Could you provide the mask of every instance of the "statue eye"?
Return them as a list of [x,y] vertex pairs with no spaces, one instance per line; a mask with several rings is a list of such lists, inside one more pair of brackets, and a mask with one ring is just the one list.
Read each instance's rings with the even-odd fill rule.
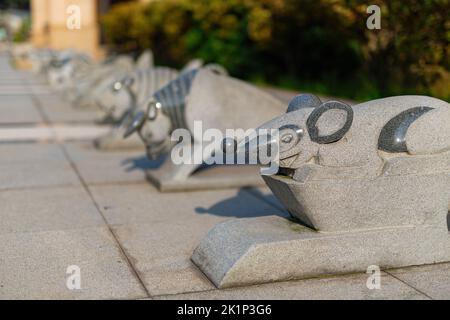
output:
[[287,134],[286,134],[281,137],[281,141],[284,143],[291,143],[294,138],[295,137],[291,134],[289,133]]
[[113,88],[112,86],[113,91],[117,92],[121,90],[123,86],[121,82],[119,81],[118,81],[114,83]]
[[294,125],[287,125],[280,128],[280,142],[286,145],[294,145],[298,143],[300,141],[304,134],[304,130],[301,128]]
[[156,119],[158,115],[158,111],[161,107],[161,105],[159,102],[151,101],[148,105],[148,110],[147,115],[149,120],[154,120]]

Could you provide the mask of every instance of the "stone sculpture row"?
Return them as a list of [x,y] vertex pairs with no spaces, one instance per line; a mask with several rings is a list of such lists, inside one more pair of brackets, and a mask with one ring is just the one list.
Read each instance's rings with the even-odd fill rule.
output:
[[[223,68],[194,61],[180,71],[154,66],[151,52],[146,52],[136,63],[129,57],[118,56],[96,64],[83,56],[72,52],[58,53],[43,52],[36,60],[36,69],[47,76],[50,84],[78,107],[89,107],[99,109],[99,121],[116,123],[114,130],[106,137],[96,141],[97,148],[108,149],[143,144],[150,159],[167,158],[158,170],[149,170],[148,177],[163,191],[202,189],[258,185],[263,179],[293,219],[275,217],[231,220],[214,228],[201,242],[191,259],[219,288],[302,278],[322,275],[365,271],[371,263],[386,268],[450,261],[450,106],[446,101],[424,96],[403,96],[386,98],[353,105],[337,101],[324,101],[313,95],[305,94],[295,97],[288,105],[259,88],[229,76]],[[271,161],[277,164],[277,171],[260,179],[253,170],[247,175],[217,174],[205,179],[197,178],[195,173],[219,153],[259,162],[261,149],[278,151]],[[201,122],[204,130],[254,129],[258,132],[276,132],[278,137],[249,136],[214,145],[208,152],[195,147],[203,139],[195,129],[195,122]],[[200,158],[200,163],[174,163],[169,155],[175,150],[182,149],[186,143],[193,144],[191,158]],[[172,140],[173,133],[180,128],[191,133],[192,140]],[[122,136],[135,138],[125,141]]]

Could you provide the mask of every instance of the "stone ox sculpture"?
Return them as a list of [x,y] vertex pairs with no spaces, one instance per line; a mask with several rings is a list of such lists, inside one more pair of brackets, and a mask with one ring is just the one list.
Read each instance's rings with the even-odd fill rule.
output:
[[123,136],[128,127],[132,122],[136,113],[145,102],[148,97],[148,92],[154,92],[179,76],[179,71],[165,67],[152,67],[154,68],[141,69],[117,79],[112,77],[100,88],[95,92],[94,99],[98,107],[98,122],[107,122],[115,124],[113,129],[106,135],[100,138],[95,141],[95,146],[103,150],[130,149],[142,147],[142,143],[138,137],[131,139],[125,140]]
[[[331,274],[365,271],[371,264],[386,268],[450,261],[450,224],[448,217],[450,202],[450,105],[444,101],[424,96],[401,96],[372,101],[351,107],[341,102],[331,101],[323,103],[314,95],[303,95],[295,98],[290,104],[287,113],[268,122],[259,128],[279,130],[279,174],[264,177],[265,182],[293,217],[292,221],[276,217],[235,220],[216,226],[201,243],[191,258],[218,287],[225,287]],[[244,141],[237,145],[236,152],[251,155],[261,148],[261,144]]]
[[[218,188],[237,187],[253,185],[260,185],[262,181],[256,171],[235,167],[225,172],[204,170],[204,174],[194,174],[217,152],[222,152],[220,140],[212,149],[210,144],[202,139],[203,132],[197,133],[194,125],[197,121],[201,122],[203,131],[210,129],[220,130],[224,134],[227,129],[249,129],[282,113],[285,107],[281,101],[269,94],[245,82],[229,77],[219,68],[213,66],[194,70],[185,73],[153,94],[144,110],[138,113],[125,136],[129,136],[137,132],[145,144],[149,158],[156,159],[162,156],[170,155],[174,148],[182,148],[187,144],[192,147],[192,154],[190,158],[204,160],[199,163],[185,163],[180,165],[174,164],[169,156],[159,170],[149,170],[146,175],[163,191],[171,191]],[[172,140],[172,132],[177,129],[186,129],[192,134],[192,140],[179,142]],[[204,152],[209,148],[211,153]]]
[[142,147],[142,142],[136,134],[132,139],[124,140],[124,134],[132,122],[137,112],[142,108],[146,108],[146,103],[149,97],[156,91],[160,89],[183,74],[202,67],[203,62],[197,59],[191,61],[179,72],[171,68],[165,67],[154,66],[150,68],[141,68],[131,73],[112,76],[106,79],[92,92],[92,99],[98,108],[99,112],[97,122],[107,122],[115,124],[114,128],[106,135],[96,140],[95,145],[98,149],[107,150],[130,149]]

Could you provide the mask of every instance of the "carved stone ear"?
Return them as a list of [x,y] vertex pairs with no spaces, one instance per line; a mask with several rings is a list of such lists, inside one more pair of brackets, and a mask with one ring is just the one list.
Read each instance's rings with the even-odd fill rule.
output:
[[350,129],[353,123],[354,113],[351,107],[341,102],[334,101],[330,101],[315,109],[307,120],[307,126],[311,140],[320,144],[329,144],[341,140]]
[[322,105],[322,103],[320,99],[316,96],[311,94],[303,94],[295,97],[290,103],[288,107],[287,113],[288,113],[302,109],[307,108],[316,108]]
[[209,70],[218,75],[228,76],[229,74],[227,70],[222,66],[218,64],[209,64],[204,67],[204,68]]

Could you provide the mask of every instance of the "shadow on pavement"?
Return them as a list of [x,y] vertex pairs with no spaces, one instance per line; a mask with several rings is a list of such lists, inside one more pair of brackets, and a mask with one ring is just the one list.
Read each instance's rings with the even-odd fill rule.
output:
[[258,197],[261,201],[264,201],[268,204],[273,206],[273,210],[261,210],[252,206],[257,201],[249,201],[249,197],[253,196],[245,189],[240,189],[237,195],[235,196],[221,201],[208,208],[198,207],[194,210],[199,214],[208,214],[225,217],[246,218],[250,218],[275,215],[283,217],[289,217],[289,214],[283,210],[279,209],[273,204],[276,198],[272,195],[266,195],[261,193]]
[[144,156],[136,158],[131,158],[127,159],[122,162],[122,166],[125,167],[126,172],[130,172],[132,171],[139,170],[144,171],[154,169],[159,169],[162,165],[164,162],[165,158],[163,157],[157,160],[151,160],[146,157],[147,156]]

